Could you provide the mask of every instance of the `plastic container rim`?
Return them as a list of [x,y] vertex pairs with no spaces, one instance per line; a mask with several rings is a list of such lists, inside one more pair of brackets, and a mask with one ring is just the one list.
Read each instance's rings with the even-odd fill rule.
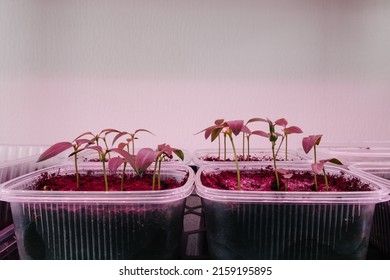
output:
[[[44,202],[91,203],[119,204],[128,203],[155,203],[157,204],[171,202],[183,199],[190,195],[194,188],[194,171],[188,165],[178,165],[170,164],[161,167],[161,175],[172,175],[176,172],[188,173],[188,178],[184,185],[178,188],[170,190],[144,191],[77,191],[73,192],[69,191],[53,191],[21,190],[20,188],[29,182],[39,177],[42,172],[52,172],[61,170],[61,173],[74,171],[74,167],[69,164],[62,164],[42,169],[16,178],[0,184],[0,200],[8,202]],[[96,166],[79,166],[80,173],[89,170],[98,171],[102,169]]]
[[[193,152],[192,157],[192,161],[198,166],[206,165],[219,164],[231,164],[232,162],[233,161],[226,162],[220,161],[222,162],[206,161],[205,161],[199,158],[202,156],[204,156],[208,154],[217,154],[219,150],[215,149],[209,149],[211,148],[207,149],[198,149]],[[310,157],[306,155],[302,152],[298,150],[288,150],[288,155],[293,156],[297,156],[302,157],[302,161],[297,159],[292,162],[303,163],[307,163],[310,159]],[[271,149],[265,148],[254,148],[252,149],[251,150],[251,154],[262,153],[271,153]],[[229,148],[228,150],[227,148],[227,154],[232,155],[233,153],[233,149]],[[284,155],[284,149],[280,149],[280,154]],[[260,161],[247,161],[250,162],[262,162]],[[246,163],[243,161],[239,162],[242,163]],[[241,155],[243,153],[237,152]],[[223,154],[223,151],[221,151],[221,154]]]
[[[221,170],[236,170],[234,162],[233,164],[217,165],[203,165],[198,171],[195,178],[196,193],[204,199],[222,202],[236,202],[283,203],[316,204],[374,204],[390,200],[389,191],[388,187],[383,185],[383,182],[379,182],[372,177],[375,175],[358,173],[333,165],[328,165],[326,168],[327,172],[332,173],[343,172],[348,175],[355,176],[374,187],[374,191],[354,192],[298,192],[276,191],[252,191],[224,190],[214,189],[206,187],[202,184],[200,175],[204,172],[217,172]],[[277,166],[298,171],[310,170],[310,164],[305,164],[285,163],[281,162]],[[248,169],[255,169],[272,165],[272,162],[260,162],[241,166],[241,170]]]

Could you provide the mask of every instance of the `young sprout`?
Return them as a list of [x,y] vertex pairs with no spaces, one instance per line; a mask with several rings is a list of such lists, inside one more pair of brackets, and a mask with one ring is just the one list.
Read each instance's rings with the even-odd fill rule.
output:
[[275,132],[275,124],[271,120],[267,119],[267,121],[269,125],[269,132],[268,136],[270,141],[272,144],[271,148],[272,150],[272,155],[273,159],[275,176],[277,188],[278,192],[280,189],[280,183],[277,166],[276,163],[276,157],[275,148],[276,142],[279,136],[281,136],[281,134]]
[[151,134],[154,135],[151,131],[144,129],[138,129],[133,132],[132,133],[124,131],[125,132],[120,132],[115,136],[113,140],[112,145],[114,145],[117,140],[123,136],[127,135],[131,137],[129,138],[127,138],[125,143],[120,143],[118,147],[121,148],[121,146],[123,147],[127,147],[127,150],[130,154],[130,142],[132,147],[131,151],[134,156],[135,152],[135,147],[134,143],[136,139],[140,139],[135,135],[140,132],[146,132]]
[[97,145],[93,146],[88,146],[84,148],[74,152],[69,156],[75,155],[75,156],[80,152],[84,150],[94,150],[98,152],[98,157],[101,162],[102,162],[103,168],[103,174],[105,186],[106,191],[108,191],[108,180],[107,176],[106,165],[107,155],[109,155],[109,149],[104,150],[101,146]]
[[222,123],[214,125],[203,130],[201,132],[205,131],[205,138],[208,139],[211,135],[211,140],[213,142],[223,130],[224,135],[229,137],[233,150],[237,173],[237,180],[238,190],[241,190],[241,186],[240,171],[238,163],[238,158],[233,138],[233,134],[237,136],[240,132],[246,133],[250,133],[250,131],[244,124],[244,120],[236,120],[232,121],[225,121]]
[[87,146],[93,143],[94,142],[88,139],[79,139],[86,134],[82,134],[72,142],[60,142],[53,145],[43,152],[38,159],[37,162],[40,162],[51,158],[72,147],[73,147],[73,152],[69,156],[75,155],[74,158],[75,171],[76,179],[76,187],[78,190],[79,186],[79,175],[77,158],[76,153],[77,153],[81,150],[83,150],[79,148],[83,145]]
[[306,154],[310,152],[311,149],[313,149],[314,158],[314,162],[311,166],[312,169],[314,173],[314,182],[317,192],[318,190],[318,185],[317,174],[323,173],[327,192],[329,188],[327,177],[324,166],[327,162],[330,162],[336,164],[342,165],[342,164],[339,160],[335,158],[325,160],[321,160],[318,164],[317,159],[317,153],[316,148],[320,143],[322,136],[323,135],[309,135],[311,136],[304,137],[302,141],[302,146]]
[[220,136],[222,132],[224,135],[224,160],[226,160],[226,137],[227,135],[223,132],[224,126],[223,127],[224,119],[218,119],[214,121],[214,125],[211,126],[205,129],[204,129],[194,135],[204,132],[205,139],[208,139],[211,135],[211,142],[213,142],[217,137],[218,139],[218,160],[220,160],[221,156],[221,141]]
[[[133,132],[132,133],[124,131],[117,134],[114,138],[112,142],[112,146],[114,145],[117,140],[123,136],[127,135],[131,138],[127,138],[125,142],[120,143],[118,146],[119,149],[124,149],[125,147],[127,148],[127,152],[130,153],[130,144],[131,142],[132,150],[132,155],[135,155],[135,144],[134,144],[136,139],[140,139],[135,135],[140,132],[146,132],[151,134],[154,135],[153,133],[148,130],[144,129],[138,129]],[[125,160],[122,172],[121,185],[122,190],[123,188],[124,180],[125,176],[125,172],[127,164]]]
[[[157,178],[158,184],[157,188],[161,190],[161,180],[160,176],[161,172],[161,164],[162,162],[166,157],[171,158],[173,157],[173,153],[174,153],[182,160],[184,160],[184,155],[183,151],[175,148],[173,148],[169,145],[165,144],[160,144],[162,145],[158,145],[157,151],[157,154],[155,158],[155,165],[154,169],[153,178],[152,189],[155,190],[156,168],[157,170]],[[158,164],[158,169],[157,167]]]
[[276,153],[277,155],[283,142],[285,139],[285,159],[287,162],[288,158],[288,135],[296,133],[297,134],[303,133],[303,132],[300,128],[296,126],[292,126],[288,127],[287,126],[288,123],[286,119],[282,118],[275,121],[275,123],[276,125],[281,126],[284,128],[282,130],[284,134],[281,141]]
[[[136,155],[131,154],[123,149],[118,148],[114,148],[110,150],[117,153],[123,157],[115,157],[110,160],[108,165],[110,170],[115,173],[117,169],[122,163],[129,163],[132,168],[136,174],[140,177],[144,174],[150,165],[156,160],[157,152],[149,148],[144,148],[140,149]],[[121,184],[121,190],[123,190],[123,184]]]
[[[245,139],[246,137],[247,147],[247,155],[246,159],[249,160],[250,158],[250,137],[253,135],[257,135],[265,137],[268,137],[267,133],[264,132],[259,130],[254,131],[252,132],[248,127],[248,131],[250,132],[244,133],[243,134],[243,144],[242,153],[244,158],[245,152]],[[268,121],[262,118],[252,118],[246,122],[245,126],[248,126],[249,123],[260,121],[261,122],[266,122]]]

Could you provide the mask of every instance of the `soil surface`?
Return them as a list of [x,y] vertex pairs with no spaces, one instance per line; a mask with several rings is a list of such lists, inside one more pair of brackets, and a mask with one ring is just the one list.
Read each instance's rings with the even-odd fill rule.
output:
[[[241,189],[248,191],[274,191],[278,190],[273,168],[270,166],[266,168],[253,171],[244,170],[240,172],[241,174]],[[347,175],[342,172],[339,174],[328,174],[329,191],[335,192],[352,191],[371,191],[374,189],[368,184],[363,182],[358,178]],[[304,171],[300,172],[294,172],[292,177],[289,179],[285,179],[280,173],[279,176],[280,181],[279,190],[282,191],[317,191],[315,186],[313,173],[308,171]],[[217,174],[201,174],[201,180],[204,186],[218,189],[237,190],[237,173],[234,171],[222,171]],[[327,191],[325,181],[323,175],[317,175],[318,187],[318,191],[322,192]]]
[[[56,173],[42,173],[40,177],[35,181],[32,189],[39,190],[64,191],[105,191],[104,177],[101,175],[95,175],[92,171],[85,174],[80,174],[79,188],[76,187],[76,176],[73,174],[68,174],[60,175]],[[136,176],[130,176],[126,175],[123,186],[123,191],[141,191],[152,190],[152,185],[153,177],[152,173],[145,173],[142,177]],[[109,191],[121,191],[121,176],[117,174],[107,175]],[[161,189],[164,190],[177,188],[182,186],[188,178],[184,178],[183,182],[178,182],[173,178],[165,178],[161,180]],[[157,175],[156,177],[156,189],[157,187]]]
[[[260,162],[269,161],[273,161],[273,157],[268,155],[258,156],[252,156],[250,155],[249,157],[241,155],[238,155],[238,161],[251,161]],[[228,158],[224,161],[223,156],[219,158],[218,156],[204,156],[200,158],[200,159],[204,161],[219,162],[232,162],[236,161],[232,158]],[[285,161],[285,158],[281,157],[277,157],[275,161]],[[294,161],[294,159],[294,158],[288,158],[288,161]],[[305,158],[301,158],[299,159],[295,159],[296,160],[302,160]]]

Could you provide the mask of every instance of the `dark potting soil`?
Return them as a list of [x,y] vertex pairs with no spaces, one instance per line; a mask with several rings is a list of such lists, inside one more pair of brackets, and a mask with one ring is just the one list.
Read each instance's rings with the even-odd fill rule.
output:
[[[273,168],[271,166],[253,171],[243,170],[240,172],[241,178],[241,189],[247,191],[273,191],[277,190],[275,175]],[[363,182],[358,178],[347,175],[341,171],[339,174],[327,174],[329,187],[329,191],[335,192],[352,191],[373,191],[369,184]],[[313,173],[308,171],[294,171],[293,175],[290,179],[286,179],[279,173],[280,184],[279,191],[317,191],[315,186]],[[237,175],[236,171],[221,171],[220,173],[214,174],[201,174],[201,180],[204,186],[218,189],[237,190]],[[322,175],[317,175],[318,191],[322,192],[327,191],[324,176]]]
[[[66,174],[50,173],[46,172],[41,174],[41,175],[34,183],[32,189],[39,190],[64,191],[106,191],[103,175],[97,175],[90,171],[85,174],[80,174],[79,183],[79,188],[76,187],[76,178],[75,174]],[[151,173],[145,173],[142,177],[131,175],[125,175],[123,187],[123,191],[143,191],[152,190],[153,174]],[[107,176],[109,191],[121,191],[121,175],[117,174],[108,174]],[[172,178],[165,178],[161,180],[161,190],[166,190],[181,187],[187,179],[185,177],[181,183]],[[156,177],[156,188],[157,186],[157,175]]]

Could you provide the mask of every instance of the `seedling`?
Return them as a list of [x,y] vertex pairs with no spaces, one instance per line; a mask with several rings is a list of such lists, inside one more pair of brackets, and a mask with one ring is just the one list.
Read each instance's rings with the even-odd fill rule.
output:
[[132,155],[128,152],[124,150],[119,148],[114,148],[110,151],[116,152],[124,158],[112,158],[109,162],[109,167],[111,171],[115,172],[120,165],[124,162],[128,162],[138,176],[142,176],[150,165],[155,161],[155,165],[153,175],[152,190],[155,190],[156,178],[157,176],[157,189],[161,189],[161,163],[165,157],[172,158],[174,152],[180,159],[184,160],[184,154],[180,149],[173,148],[166,144],[163,144],[158,146],[157,150],[155,151],[149,148],[140,149],[136,155]]
[[[106,169],[106,166],[107,154],[110,160],[110,158],[109,149],[106,138],[108,134],[113,133],[119,133],[119,131],[114,129],[103,129],[99,134],[95,135],[91,132],[87,132],[82,134],[78,138],[86,135],[90,135],[94,137],[88,142],[91,144],[94,142],[97,144],[94,146],[89,146],[89,145],[83,148],[73,152],[70,156],[75,155],[73,156],[77,157],[77,154],[83,151],[88,149],[97,151],[99,160],[102,162],[103,166],[103,173],[106,191],[108,191],[108,181]],[[105,149],[103,149],[99,144],[99,140],[102,139],[105,145]]]
[[[135,135],[140,132],[146,132],[151,134],[154,135],[153,133],[148,130],[144,129],[138,129],[133,132],[132,133],[124,131],[117,134],[114,138],[112,142],[112,147],[118,139],[124,136],[130,136],[130,138],[127,138],[125,142],[120,143],[118,146],[119,149],[123,149],[126,147],[128,153],[130,153],[130,142],[132,147],[131,152],[132,155],[135,155],[135,144],[134,144],[136,139],[140,139]],[[123,189],[124,180],[125,176],[125,171],[126,169],[127,163],[125,160],[122,172],[121,185],[121,189]]]
[[223,132],[224,128],[224,119],[218,119],[214,121],[214,125],[202,130],[194,135],[204,132],[205,132],[205,139],[208,139],[211,134],[211,142],[213,142],[217,137],[218,139],[218,160],[220,160],[221,156],[221,139],[220,135],[223,134],[224,136],[224,159],[226,162],[226,138],[227,134]]
[[275,128],[276,122],[275,124],[270,120],[267,117],[267,121],[269,125],[269,132],[268,136],[272,146],[271,145],[274,168],[275,176],[277,188],[278,192],[280,189],[280,182],[277,168],[276,161],[276,157],[275,148],[276,142],[279,136],[281,136],[281,134],[275,132]]
[[327,177],[326,172],[324,166],[327,162],[330,162],[335,164],[342,165],[341,161],[335,158],[328,159],[317,162],[317,153],[316,148],[320,143],[322,136],[323,135],[309,135],[311,136],[304,137],[302,141],[302,145],[304,150],[306,154],[310,152],[311,149],[313,149],[314,158],[314,162],[311,166],[312,169],[314,173],[314,182],[317,192],[318,190],[318,185],[317,174],[319,174],[323,173],[326,187],[326,191],[329,191],[329,186]]
[[208,139],[211,135],[211,140],[213,142],[223,130],[224,135],[229,137],[232,147],[234,155],[235,164],[236,164],[238,190],[241,190],[241,186],[240,171],[238,163],[238,158],[233,138],[233,134],[237,136],[240,132],[246,133],[250,133],[250,131],[245,124],[243,120],[236,120],[232,121],[225,121],[222,123],[216,124],[201,131],[201,132],[205,131],[205,139]]
[[164,144],[160,144],[162,145],[158,145],[156,158],[155,159],[155,164],[153,176],[152,190],[155,190],[156,170],[156,166],[157,168],[157,182],[158,180],[157,188],[161,190],[161,180],[160,176],[161,172],[161,164],[162,162],[166,157],[171,158],[173,157],[173,153],[175,153],[182,161],[184,158],[184,154],[181,150],[174,148],[173,149],[170,145]]
[[86,134],[83,134],[78,137],[72,142],[60,142],[53,145],[43,152],[38,159],[37,162],[40,162],[51,158],[63,152],[68,149],[73,147],[73,151],[69,156],[69,157],[73,155],[74,155],[74,161],[76,180],[76,188],[79,188],[79,176],[78,165],[77,156],[76,154],[80,151],[84,149],[84,148],[80,149],[82,145],[86,145],[87,146],[93,143],[94,142],[88,139],[81,139],[80,137],[84,136]]
[[[245,139],[246,137],[247,147],[247,155],[246,159],[249,160],[250,158],[250,137],[253,135],[258,135],[264,137],[268,137],[268,134],[265,132],[260,130],[252,131],[251,132],[249,128],[248,129],[249,132],[245,133],[243,133],[243,144],[242,153],[244,158],[245,152]],[[249,123],[260,121],[261,122],[266,122],[268,121],[262,118],[253,118],[249,120],[248,120],[246,124],[247,127]]]
[[294,126],[287,127],[288,122],[287,121],[285,118],[282,118],[275,121],[275,124],[283,127],[282,131],[284,132],[282,139],[278,148],[276,154],[277,155],[284,140],[285,140],[285,159],[287,162],[288,158],[288,135],[296,133],[297,134],[303,133],[303,132],[300,127]]

